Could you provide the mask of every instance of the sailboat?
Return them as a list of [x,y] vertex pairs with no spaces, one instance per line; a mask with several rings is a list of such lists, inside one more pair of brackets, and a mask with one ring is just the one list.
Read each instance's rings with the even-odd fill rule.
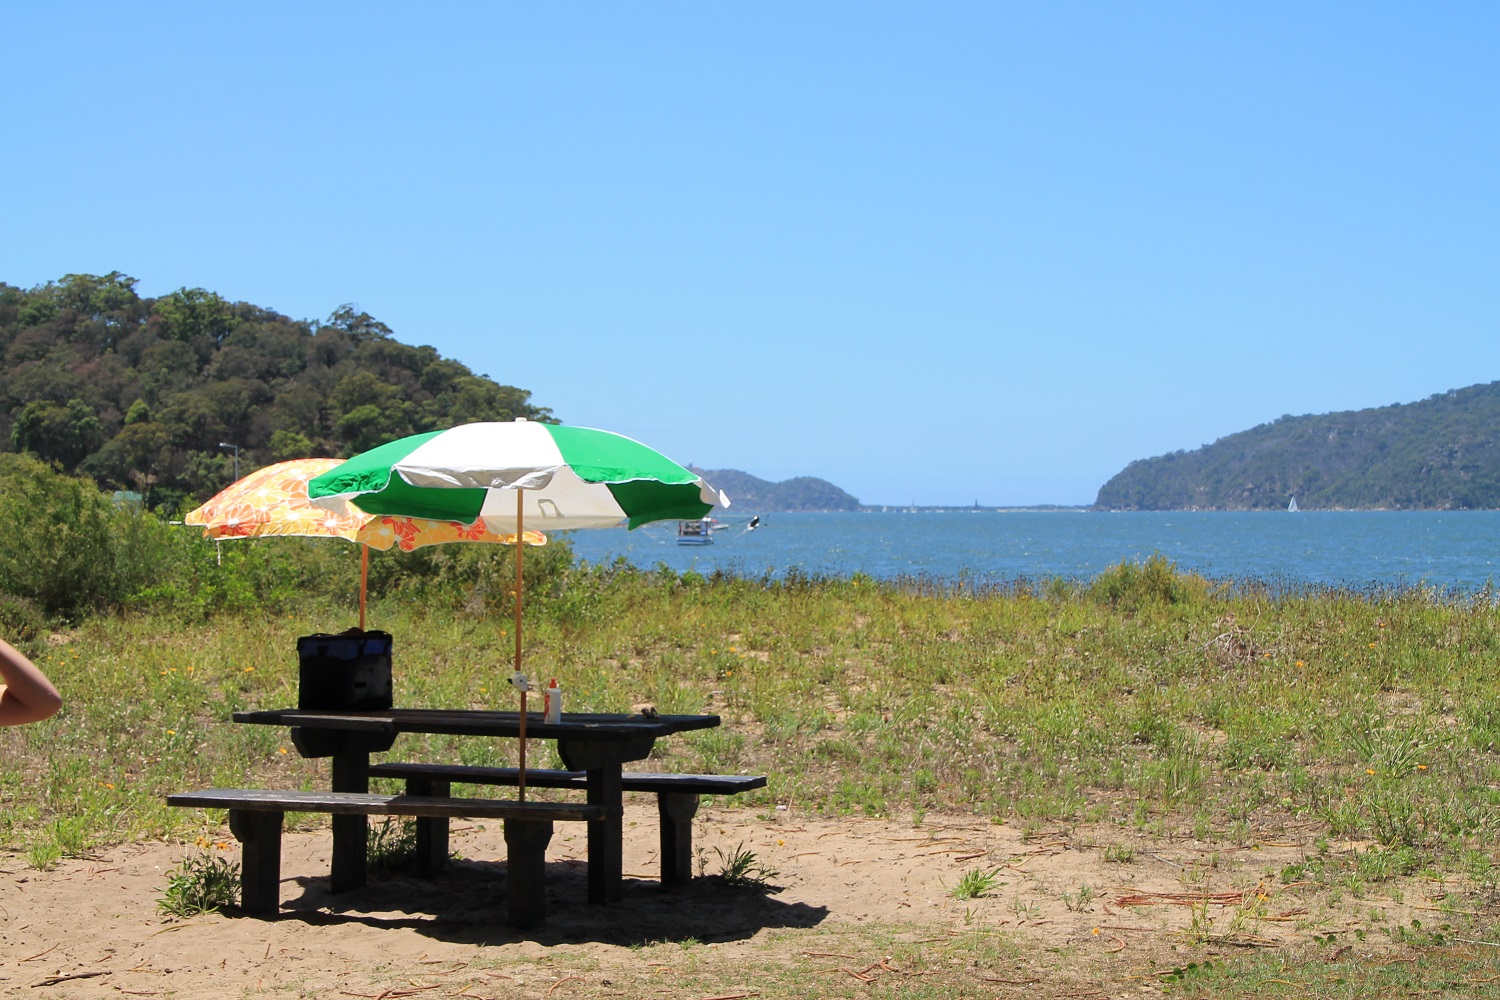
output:
[[1287,508],[1288,512],[1297,512],[1300,511],[1294,496],[1292,497]]

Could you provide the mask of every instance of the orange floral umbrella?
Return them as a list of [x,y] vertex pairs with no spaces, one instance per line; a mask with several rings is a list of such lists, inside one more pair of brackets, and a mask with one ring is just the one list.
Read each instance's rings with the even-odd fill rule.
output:
[[[237,481],[185,516],[184,524],[203,527],[206,538],[221,539],[284,536],[337,537],[362,544],[360,607],[360,628],[365,626],[365,591],[369,548],[385,550],[395,546],[406,552],[427,545],[454,542],[515,543],[516,535],[491,532],[481,519],[470,524],[413,517],[368,514],[351,507],[338,513],[313,505],[308,497],[308,480],[342,464],[340,459],[308,458],[269,465]],[[546,544],[544,532],[524,531],[524,543],[535,546]]]

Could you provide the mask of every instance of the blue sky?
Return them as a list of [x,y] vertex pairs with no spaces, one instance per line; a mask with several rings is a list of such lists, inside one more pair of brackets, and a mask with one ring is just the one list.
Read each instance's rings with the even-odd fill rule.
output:
[[303,319],[324,319],[345,302],[499,381],[523,387],[564,421],[629,433],[681,461],[779,478],[821,475],[869,503],[1082,504],[1130,460],[1197,446],[1279,416],[1386,405],[1500,377],[1500,59],[1500,7],[1491,3],[555,3],[61,3],[10,6],[0,76],[0,281],[28,288],[73,273],[127,272],[146,296],[197,286]]

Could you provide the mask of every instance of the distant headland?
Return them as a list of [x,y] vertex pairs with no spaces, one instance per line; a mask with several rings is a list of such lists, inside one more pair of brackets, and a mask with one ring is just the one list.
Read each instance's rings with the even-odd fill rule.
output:
[[1455,510],[1500,508],[1500,381],[1444,392],[1414,403],[1317,415],[1285,416],[1202,447],[1132,462],[1100,489],[1094,508],[1110,510]]
[[855,511],[862,509],[857,499],[838,487],[820,478],[805,476],[774,482],[734,469],[707,470],[691,466],[691,470],[700,475],[710,484],[728,495],[733,505],[744,510],[766,512]]

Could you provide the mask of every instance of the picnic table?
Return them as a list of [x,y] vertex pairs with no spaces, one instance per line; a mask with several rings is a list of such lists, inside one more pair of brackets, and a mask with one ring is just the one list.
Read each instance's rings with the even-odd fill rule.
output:
[[[528,714],[525,724],[526,739],[555,740],[560,758],[570,770],[585,772],[586,803],[602,810],[603,818],[588,823],[588,895],[591,903],[618,901],[623,891],[623,763],[646,759],[658,739],[676,733],[718,727],[718,715],[665,715],[565,713],[560,722],[546,723],[540,715]],[[514,739],[521,737],[521,713],[509,711],[388,708],[363,710],[283,709],[237,712],[231,718],[238,723],[287,727],[297,751],[306,758],[331,758],[332,792],[368,793],[371,754],[389,750],[400,733],[420,733]],[[367,816],[333,814],[332,891],[340,891],[364,885],[366,877]]]

